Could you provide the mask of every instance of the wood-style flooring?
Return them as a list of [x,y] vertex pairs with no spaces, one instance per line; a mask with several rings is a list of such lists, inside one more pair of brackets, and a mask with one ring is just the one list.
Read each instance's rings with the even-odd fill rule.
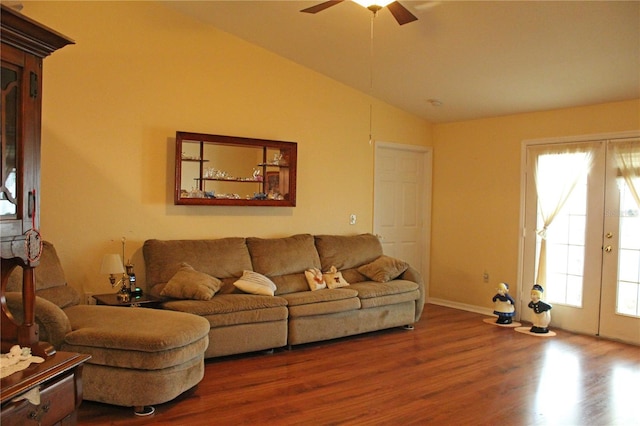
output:
[[156,406],[156,414],[147,418],[135,417],[131,409],[83,401],[78,417],[79,425],[140,425],[144,424],[199,425],[595,425],[640,425],[640,347],[557,330],[554,337],[535,337],[485,323],[483,315],[427,304],[423,317],[413,331],[394,329],[326,342],[299,346],[290,351],[277,349],[273,354],[260,353],[206,361],[205,378],[197,387],[171,402]]

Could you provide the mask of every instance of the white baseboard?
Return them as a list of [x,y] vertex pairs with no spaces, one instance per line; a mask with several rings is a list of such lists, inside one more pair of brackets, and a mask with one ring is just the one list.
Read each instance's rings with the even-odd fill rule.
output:
[[433,298],[427,298],[427,303],[433,304],[446,307],[467,311],[485,315],[490,316],[495,316],[493,313],[493,309],[488,308],[479,306],[460,303],[447,300],[443,299]]

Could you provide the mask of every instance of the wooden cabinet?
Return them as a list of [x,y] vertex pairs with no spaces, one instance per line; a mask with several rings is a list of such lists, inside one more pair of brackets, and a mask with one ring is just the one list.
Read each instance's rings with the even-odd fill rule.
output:
[[176,135],[176,153],[175,204],[197,205],[258,206],[275,206],[292,207],[296,205],[297,148],[296,142],[289,142],[184,132],[178,131]]
[[[1,311],[0,316],[2,352],[7,352],[11,346],[31,347],[32,353],[46,359],[42,364],[32,364],[24,370],[12,374],[2,379],[0,385],[0,422],[3,426],[16,425],[76,425],[76,412],[82,400],[81,366],[91,356],[72,353],[56,352],[50,345],[39,341],[37,324],[35,324],[35,281],[34,270],[38,263],[42,248],[39,226],[40,176],[40,145],[42,90],[42,58],[73,41],[1,4],[0,27],[1,51],[1,140],[2,154],[0,192]],[[23,268],[23,322],[17,324],[5,303],[5,293],[11,271],[17,267]],[[35,404],[21,397],[31,392],[39,393],[40,403]]]
[[[26,17],[5,5],[1,5],[0,30],[2,67],[1,72],[1,142],[2,154],[0,190],[0,238],[1,270],[1,328],[2,352],[6,352],[11,345],[30,346],[35,354],[46,356],[51,352],[50,348],[39,343],[34,307],[35,291],[34,269],[38,263],[42,247],[39,231],[40,177],[40,145],[42,90],[42,69],[43,57],[74,41]],[[24,321],[17,325],[5,304],[4,296],[9,275],[15,267],[23,267],[23,299]]]
[[[58,352],[41,364],[32,364],[26,369],[3,378],[1,382],[1,401],[0,422],[3,426],[50,425],[76,425],[77,410],[82,400],[82,367],[84,362],[88,360],[91,356],[72,353]],[[30,392],[38,392],[39,404],[35,404],[24,398]]]

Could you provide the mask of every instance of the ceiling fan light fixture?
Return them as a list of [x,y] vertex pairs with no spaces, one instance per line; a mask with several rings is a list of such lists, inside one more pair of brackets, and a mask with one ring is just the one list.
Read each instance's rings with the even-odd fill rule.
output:
[[351,0],[358,4],[366,8],[375,12],[385,7],[389,4],[393,2],[393,0]]

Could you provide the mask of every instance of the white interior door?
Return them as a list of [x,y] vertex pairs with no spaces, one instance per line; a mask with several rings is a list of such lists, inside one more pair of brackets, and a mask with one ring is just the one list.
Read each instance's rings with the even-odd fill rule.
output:
[[[621,176],[612,148],[621,141],[611,140],[527,146],[523,246],[523,263],[521,278],[521,318],[531,321],[534,313],[528,307],[530,289],[534,283],[544,285],[544,299],[553,305],[551,326],[578,332],[622,340],[640,344],[640,217],[640,209]],[[594,154],[588,172],[582,173],[572,186],[568,196],[559,204],[552,221],[545,219],[543,201],[548,194],[563,188],[566,178],[577,166],[570,157],[578,155],[586,150]],[[550,185],[541,184],[533,178],[535,166],[546,162],[548,167],[539,169],[550,177]]]
[[374,211],[374,233],[380,236],[385,254],[407,261],[422,274],[426,286],[428,282],[431,199],[431,149],[423,147],[379,142],[375,144]]

